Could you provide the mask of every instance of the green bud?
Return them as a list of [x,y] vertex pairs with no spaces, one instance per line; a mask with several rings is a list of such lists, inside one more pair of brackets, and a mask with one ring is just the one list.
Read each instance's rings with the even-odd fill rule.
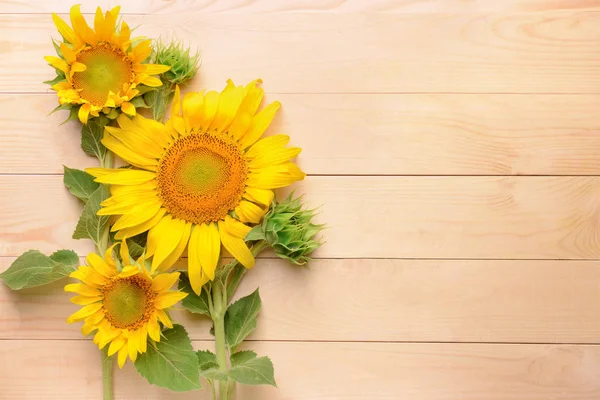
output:
[[190,48],[185,49],[180,41],[172,41],[167,45],[160,41],[156,44],[154,62],[156,64],[171,66],[170,70],[160,75],[161,80],[180,85],[188,81],[194,77],[199,68],[200,55],[197,51],[195,55],[191,55]]
[[321,224],[314,224],[312,220],[315,214],[315,209],[302,209],[301,197],[293,199],[291,194],[287,199],[279,203],[275,200],[260,225],[255,226],[248,234],[245,240],[265,240],[274,250],[279,257],[298,265],[304,265],[312,259],[308,256],[322,244],[321,238],[315,239],[316,235],[325,227]]

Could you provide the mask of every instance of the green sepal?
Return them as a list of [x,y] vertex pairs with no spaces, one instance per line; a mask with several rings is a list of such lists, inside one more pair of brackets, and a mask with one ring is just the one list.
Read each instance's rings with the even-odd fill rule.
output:
[[48,115],[51,115],[58,111],[65,110],[71,110],[72,107],[74,107],[70,104],[66,103],[65,104],[59,105],[51,111]]
[[64,166],[63,181],[65,185],[74,196],[86,203],[94,192],[97,190],[100,185],[94,181],[94,177],[86,172],[81,170],[68,168],[67,166]]
[[110,112],[104,116],[110,120],[114,120],[120,115],[120,111],[116,108],[112,108]]
[[42,82],[45,84],[49,84],[47,85],[53,86],[58,83],[66,81],[66,78],[64,74],[58,74],[54,79]]
[[64,60],[64,56],[61,49],[60,50],[60,46],[55,39],[52,39],[52,42],[56,52],[59,57]]
[[35,287],[51,283],[67,276],[72,272],[76,270],[79,264],[79,257],[74,251],[68,250],[59,250],[49,256],[43,254],[37,250],[29,250],[18,257],[7,270],[0,274],[0,277],[11,289],[16,290]]
[[256,327],[256,319],[261,307],[261,301],[258,287],[252,294],[241,298],[229,306],[226,312],[224,324],[225,324],[226,340],[228,346],[233,352],[242,342]]
[[80,108],[80,106],[72,106],[70,110],[69,117],[60,124],[61,126],[67,123],[68,122],[75,120],[79,120],[78,116],[78,112]]
[[149,342],[145,353],[140,354],[134,364],[136,369],[149,383],[178,392],[201,389],[200,379],[200,371],[198,365],[198,357],[192,346],[191,340],[182,325],[176,325],[172,328],[162,332],[161,342]]
[[138,96],[134,98],[129,102],[136,108],[150,108],[150,105],[147,104],[144,99],[143,96]]
[[202,290],[199,296],[195,294],[195,293],[191,287],[188,277],[184,274],[181,274],[178,287],[183,292],[189,294],[181,301],[181,305],[189,311],[196,314],[206,315],[206,316],[210,317],[210,314],[208,296],[206,290]]
[[265,240],[265,236],[262,230],[262,229],[261,225],[257,225],[250,230],[244,239],[246,241]]

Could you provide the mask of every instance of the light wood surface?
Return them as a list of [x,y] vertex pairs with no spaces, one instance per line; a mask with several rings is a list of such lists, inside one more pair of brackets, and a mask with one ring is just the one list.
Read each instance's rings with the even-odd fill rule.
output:
[[[366,343],[314,343],[270,342],[250,344],[260,354],[268,353],[279,368],[275,374],[280,388],[245,387],[237,393],[236,400],[258,399],[263,400],[351,399],[402,400],[482,400],[545,400],[553,398],[575,400],[596,400],[600,395],[600,348],[596,346],[539,345],[433,344]],[[91,342],[68,340],[29,341],[28,340],[0,341],[0,356],[13,362],[0,364],[1,399],[23,398],[56,400],[95,399],[101,396],[101,377],[99,369],[99,353]],[[209,399],[209,393],[195,392],[176,394],[148,385],[128,363],[115,381],[117,400],[140,399]],[[210,348],[211,342],[194,342],[196,348]],[[45,372],[41,377],[37,373],[42,367]]]
[[[341,14],[319,13],[250,14],[222,13],[216,14],[184,13],[171,16],[155,15],[128,17],[131,26],[141,25],[136,33],[156,36],[176,36],[192,46],[201,48],[203,56],[202,76],[193,87],[223,87],[228,77],[241,82],[263,77],[267,89],[274,93],[403,93],[411,92],[502,93],[600,93],[600,54],[597,47],[600,36],[600,12],[550,12],[534,13],[493,13],[391,14],[359,13]],[[0,14],[0,35],[6,42],[4,47],[11,50],[0,57],[0,91],[20,92],[40,92],[48,89],[42,82],[49,79],[52,71],[42,59],[53,51],[50,40],[54,27],[48,14]]]
[[[285,132],[304,150],[297,161],[310,176],[295,188],[311,206],[321,206],[320,220],[328,223],[326,242],[309,269],[291,267],[268,252],[248,274],[237,296],[260,287],[264,307],[248,346],[274,360],[278,388],[243,388],[237,400],[597,400],[600,396],[600,130],[600,10],[599,0],[143,0],[120,2],[127,21],[141,34],[178,38],[202,51],[203,63],[197,81],[185,90],[222,88],[229,77],[240,83],[262,77],[268,100],[280,100],[284,105],[269,134]],[[67,13],[72,3],[66,0],[0,1],[0,272],[22,252],[34,247],[48,253],[60,248],[72,248],[84,256],[92,247],[87,243],[70,239],[80,207],[62,185],[62,165],[84,168],[94,163],[80,151],[77,124],[59,125],[66,114],[46,115],[56,104],[56,97],[41,82],[53,76],[42,57],[53,53],[50,37],[57,37],[49,12]],[[99,354],[89,339],[81,338],[78,324],[66,325],[65,318],[75,310],[60,282],[41,289],[16,293],[0,285],[0,400],[76,399],[93,400],[101,397]],[[209,399],[199,392],[173,394],[145,383],[129,364],[116,377],[116,399]],[[172,314],[189,332],[197,349],[211,347],[208,321],[179,309]],[[85,3],[82,8],[89,19],[97,4]],[[117,2],[99,1],[104,8]]]
[[[284,105],[269,132],[290,134],[293,144],[303,148],[299,162],[307,174],[370,175],[598,175],[600,171],[600,95],[396,94],[379,95],[341,94],[267,94],[267,101],[278,100]],[[74,168],[85,168],[95,161],[80,151],[79,125],[75,122],[59,126],[67,117],[67,111],[46,115],[55,107],[56,97],[50,94],[0,95],[0,119],[4,122],[0,129],[0,173],[38,174],[61,173],[64,165]]]

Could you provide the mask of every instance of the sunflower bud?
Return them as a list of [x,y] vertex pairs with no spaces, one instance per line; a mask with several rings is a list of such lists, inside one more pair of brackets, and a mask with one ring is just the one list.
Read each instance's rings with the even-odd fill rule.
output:
[[161,80],[180,85],[188,81],[193,78],[199,69],[199,64],[200,56],[197,51],[195,55],[191,55],[189,46],[186,50],[180,41],[172,41],[167,45],[161,42],[157,43],[155,51],[155,63],[171,66],[170,70],[161,74]]
[[255,227],[248,233],[246,240],[264,240],[272,247],[279,257],[298,265],[304,265],[312,259],[308,256],[321,245],[321,238],[315,239],[316,235],[325,227],[321,224],[314,224],[312,220],[315,214],[313,209],[302,209],[301,198],[292,199],[291,194],[287,199],[279,203],[274,201],[269,212],[265,215],[261,224]]

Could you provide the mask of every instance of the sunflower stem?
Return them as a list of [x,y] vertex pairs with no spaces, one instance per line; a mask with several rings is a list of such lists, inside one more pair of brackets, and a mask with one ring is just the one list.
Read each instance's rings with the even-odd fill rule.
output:
[[113,384],[112,380],[113,372],[113,356],[108,356],[107,352],[108,346],[102,350],[101,354],[102,360],[102,370],[103,392],[103,400],[113,400]]
[[[224,318],[227,307],[227,297],[226,288],[220,281],[215,280],[212,285],[211,292],[213,304],[213,312],[212,317],[214,325],[216,352],[216,357],[220,372],[221,371],[227,371],[228,367],[227,360],[227,348],[225,334]],[[219,396],[220,400],[228,400],[228,382],[224,381],[219,381]]]

